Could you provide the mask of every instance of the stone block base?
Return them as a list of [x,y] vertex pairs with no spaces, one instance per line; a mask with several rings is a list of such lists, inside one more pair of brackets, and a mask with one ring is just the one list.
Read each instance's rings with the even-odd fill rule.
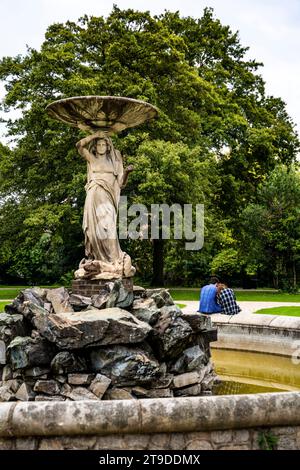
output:
[[[102,286],[109,282],[113,282],[115,279],[103,280],[105,279],[97,280],[79,279],[72,281],[72,293],[75,294],[90,297],[93,295],[97,295]],[[132,291],[133,289],[133,278],[121,278],[122,283],[127,290]]]

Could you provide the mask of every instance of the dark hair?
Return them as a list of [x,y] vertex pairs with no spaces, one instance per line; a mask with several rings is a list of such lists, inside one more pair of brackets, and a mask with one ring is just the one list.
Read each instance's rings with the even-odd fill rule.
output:
[[90,153],[92,153],[95,155],[96,155],[96,151],[97,143],[99,140],[104,140],[106,143],[107,147],[106,156],[107,156],[110,154],[111,150],[111,144],[109,138],[105,137],[100,137],[98,138],[93,140],[90,145],[89,148]]
[[209,280],[210,285],[211,284],[215,284],[220,282],[220,279],[216,276],[211,276]]

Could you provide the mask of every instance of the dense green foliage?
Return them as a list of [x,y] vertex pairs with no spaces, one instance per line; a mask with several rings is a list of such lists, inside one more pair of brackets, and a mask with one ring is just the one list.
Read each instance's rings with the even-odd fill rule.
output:
[[[185,251],[183,241],[166,241],[158,245],[150,241],[127,241],[122,245],[133,256],[140,277],[145,281],[161,282],[161,271],[163,267],[165,279],[171,283],[199,283],[214,269],[240,278],[246,273],[270,270],[270,263],[260,256],[265,247],[257,248],[260,258],[247,259],[241,249],[243,238],[241,231],[243,214],[249,204],[260,204],[258,190],[278,164],[289,166],[294,162],[298,147],[298,140],[282,99],[266,96],[263,79],[257,72],[260,64],[246,58],[247,49],[241,46],[238,35],[215,19],[211,10],[207,8],[200,19],[183,18],[177,13],[166,12],[155,18],[146,12],[122,11],[115,6],[109,17],[83,17],[76,23],[54,24],[49,27],[40,50],[28,49],[26,56],[6,57],[0,61],[0,79],[5,83],[6,93],[3,109],[21,109],[22,117],[8,123],[9,135],[16,141],[12,149],[0,145],[0,281],[39,283],[67,280],[83,255],[82,212],[84,200],[85,164],[76,153],[75,143],[83,134],[51,119],[45,113],[45,106],[55,99],[80,95],[120,95],[149,101],[160,109],[159,119],[117,137],[115,142],[129,163],[134,162],[135,170],[126,190],[130,202],[157,203],[205,203],[205,247],[199,252]],[[296,233],[291,244],[284,242],[297,272]],[[153,248],[157,258],[152,270]],[[155,272],[157,262],[161,270]]]

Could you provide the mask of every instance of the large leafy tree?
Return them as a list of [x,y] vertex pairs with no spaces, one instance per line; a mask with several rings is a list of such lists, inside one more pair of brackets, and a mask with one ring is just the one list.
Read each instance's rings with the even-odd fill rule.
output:
[[[80,223],[84,198],[85,165],[76,154],[74,144],[83,134],[50,119],[45,113],[45,106],[55,99],[79,95],[120,95],[146,100],[159,107],[161,116],[156,121],[124,134],[116,143],[130,161],[137,156],[148,155],[150,161],[136,158],[136,176],[127,191],[132,201],[140,195],[146,204],[151,194],[161,201],[181,202],[205,202],[211,218],[207,235],[209,249],[213,252],[219,247],[215,227],[223,213],[237,215],[248,202],[255,199],[257,186],[278,162],[290,164],[295,157],[298,141],[281,99],[266,96],[263,81],[257,72],[259,64],[245,58],[246,48],[241,46],[238,35],[215,19],[211,10],[207,8],[200,19],[183,18],[177,13],[167,12],[154,18],[148,13],[114,8],[108,18],[86,16],[75,22],[50,25],[40,50],[29,48],[25,56],[5,57],[0,61],[0,79],[5,82],[6,94],[3,104],[3,110],[20,109],[23,117],[8,122],[8,131],[15,144],[14,149],[0,148],[1,245],[0,262],[4,272],[33,282],[57,278],[73,268],[82,255],[83,247]],[[162,150],[163,141],[171,155],[180,155],[177,145],[185,145],[186,158],[179,157],[182,167],[178,170],[177,159],[168,158]],[[210,170],[203,171],[203,161],[206,157]],[[201,178],[196,178],[198,163],[202,168]],[[162,154],[162,167],[156,163]],[[154,248],[159,257],[158,246],[155,241]]]
[[259,186],[257,203],[250,204],[244,209],[242,218],[243,226],[243,242],[240,249],[242,259],[251,266],[255,260],[256,270],[263,269],[272,280],[275,288],[297,289],[300,255],[300,174],[293,168],[287,168],[283,166],[278,166],[264,183]]

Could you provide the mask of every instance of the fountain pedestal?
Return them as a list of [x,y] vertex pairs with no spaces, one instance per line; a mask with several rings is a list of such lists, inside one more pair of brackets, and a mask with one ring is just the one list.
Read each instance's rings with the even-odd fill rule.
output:
[[[72,293],[78,295],[88,297],[99,294],[99,290],[109,282],[113,282],[117,279],[111,279],[107,280],[103,279],[90,280],[86,279],[77,279],[72,281]],[[133,278],[122,278],[121,281],[125,289],[129,291],[133,291]]]

